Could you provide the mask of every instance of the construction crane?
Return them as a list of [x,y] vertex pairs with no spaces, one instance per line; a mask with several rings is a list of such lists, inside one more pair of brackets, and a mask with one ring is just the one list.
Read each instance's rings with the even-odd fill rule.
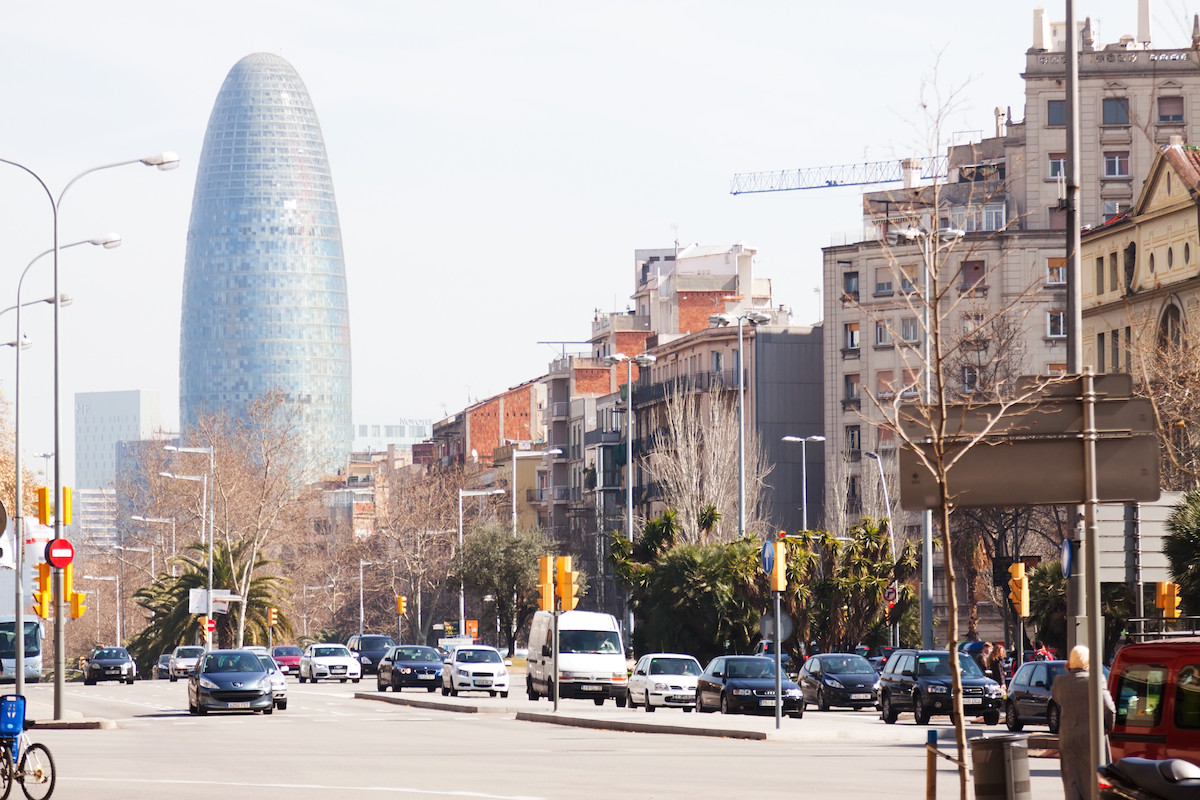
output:
[[911,179],[932,180],[947,177],[948,158],[944,156],[922,158],[912,158],[895,161],[880,161],[845,165],[735,174],[733,178],[730,193],[736,195],[747,193],[755,193],[874,184],[904,181],[908,172]]

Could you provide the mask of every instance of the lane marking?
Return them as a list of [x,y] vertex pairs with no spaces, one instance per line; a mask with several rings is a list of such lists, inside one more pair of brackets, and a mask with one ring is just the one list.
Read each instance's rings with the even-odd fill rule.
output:
[[458,797],[481,798],[485,800],[545,800],[537,796],[519,795],[505,795],[466,790],[451,790],[423,789],[412,787],[384,786],[360,786],[302,783],[295,784],[279,783],[253,783],[247,782],[162,779],[97,778],[72,776],[57,776],[58,782],[102,783],[128,785],[132,783],[145,785],[231,787],[259,789],[275,788],[300,790],[304,789],[341,792],[382,792],[447,797]]

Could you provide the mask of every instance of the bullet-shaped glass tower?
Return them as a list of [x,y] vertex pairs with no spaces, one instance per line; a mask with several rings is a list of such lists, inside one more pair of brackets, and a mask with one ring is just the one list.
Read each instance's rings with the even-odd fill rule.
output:
[[323,466],[334,466],[344,459],[352,440],[350,335],[347,290],[340,227],[331,173],[316,112],[303,81],[287,60],[261,52],[241,59],[227,75],[211,113],[198,165],[187,243],[180,344],[180,422],[185,435],[201,413],[227,412],[236,417],[249,402],[276,388],[303,408],[305,424]]

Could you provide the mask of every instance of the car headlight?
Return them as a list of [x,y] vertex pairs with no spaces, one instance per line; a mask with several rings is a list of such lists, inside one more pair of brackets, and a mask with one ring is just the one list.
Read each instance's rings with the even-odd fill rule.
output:
[[412,668],[404,667],[399,670],[400,674],[406,675],[414,673],[413,672]]
[[462,668],[456,668],[455,672],[458,676],[463,677],[470,677],[470,674],[469,670]]
[[931,684],[926,687],[926,692],[933,694],[945,694],[949,692],[949,687],[939,684]]
[[655,682],[653,685],[653,691],[665,691],[670,688],[668,684],[661,682]]
[[787,689],[785,695],[787,697],[798,697],[801,695],[801,691],[797,688],[795,689]]
[[824,677],[824,681],[829,687],[840,689],[844,689],[844,685],[837,680],[831,677]]
[[1002,696],[1002,689],[997,685],[988,687],[986,691],[987,696],[993,698],[997,698]]
[[880,688],[880,681],[877,680],[872,686],[872,690],[876,692],[878,692]]
[[753,690],[746,688],[736,688],[731,690],[731,694],[738,696],[748,696],[753,694]]
[[200,677],[198,682],[200,687],[211,690],[216,690],[219,688],[217,684],[209,679],[204,677]]
[[612,676],[612,682],[626,682],[628,677],[627,673],[623,672],[614,672]]
[[369,656],[365,655],[360,655],[359,660],[362,663],[367,664],[371,663]]

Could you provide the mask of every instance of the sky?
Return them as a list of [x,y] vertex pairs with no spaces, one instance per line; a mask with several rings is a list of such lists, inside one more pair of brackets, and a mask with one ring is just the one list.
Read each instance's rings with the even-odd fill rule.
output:
[[[743,242],[758,249],[756,275],[771,278],[775,303],[790,306],[799,325],[820,321],[821,248],[861,229],[860,187],[731,196],[734,173],[891,160],[929,154],[928,118],[943,108],[947,136],[960,140],[994,135],[997,106],[1024,118],[1021,72],[1032,40],[1033,5],[948,2],[895,3],[719,2],[483,2],[211,0],[205,4],[10,0],[0,6],[0,157],[32,169],[57,198],[74,176],[94,167],[173,150],[183,163],[168,173],[134,164],[85,175],[63,195],[58,222],[63,245],[117,231],[124,244],[113,250],[81,245],[60,254],[60,290],[74,297],[60,317],[61,440],[67,486],[73,475],[73,405],[75,392],[149,390],[161,393],[165,427],[177,427],[179,322],[186,239],[197,164],[211,107],[230,67],[250,52],[270,52],[286,58],[305,81],[322,126],[339,208],[350,299],[354,420],[384,423],[406,418],[438,419],[541,374],[559,353],[585,351],[594,312],[625,311],[634,287],[634,249]],[[0,163],[0,308],[14,305],[21,270],[52,244],[52,210],[45,191],[26,172]],[[22,328],[33,344],[21,357],[21,449],[36,471],[46,462],[33,456],[53,450],[52,308],[41,304],[22,310]],[[1136,30],[1136,0],[1075,0],[1076,17],[1091,16],[1104,43]],[[1156,47],[1188,47],[1195,8],[1180,0],[1152,0],[1152,34]],[[23,303],[54,295],[49,257],[32,266],[20,293]],[[0,347],[0,390],[11,403],[14,392],[14,349]],[[0,344],[16,341],[15,314],[0,318]],[[1066,18],[1062,2],[1046,5],[1051,21]]]

